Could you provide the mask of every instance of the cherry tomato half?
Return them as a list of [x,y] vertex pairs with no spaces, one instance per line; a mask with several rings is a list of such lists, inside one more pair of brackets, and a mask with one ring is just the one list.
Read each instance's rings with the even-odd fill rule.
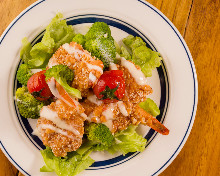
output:
[[103,100],[105,104],[106,103],[117,102],[117,101],[122,99],[125,93],[125,81],[123,77],[123,71],[119,70],[113,70],[109,71],[106,71],[102,74],[97,83],[94,87],[93,90],[98,99]]
[[38,72],[32,75],[29,79],[27,83],[27,87],[29,92],[38,100],[43,101],[48,99],[53,96],[52,95],[52,94],[45,80],[45,75],[43,74],[47,71],[45,70]]

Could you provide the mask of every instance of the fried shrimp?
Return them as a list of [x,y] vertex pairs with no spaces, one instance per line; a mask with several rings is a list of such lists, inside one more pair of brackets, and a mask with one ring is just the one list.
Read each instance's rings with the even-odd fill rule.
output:
[[82,96],[86,96],[89,90],[89,88],[92,88],[96,83],[99,77],[102,75],[104,66],[102,61],[96,58],[91,56],[91,55],[88,51],[83,49],[81,45],[76,43],[77,42],[72,42],[69,44],[67,43],[61,46],[55,53],[49,61],[48,66],[50,68],[53,66],[60,64],[67,65],[68,67],[74,71],[74,79],[71,86],[81,91],[82,95]]

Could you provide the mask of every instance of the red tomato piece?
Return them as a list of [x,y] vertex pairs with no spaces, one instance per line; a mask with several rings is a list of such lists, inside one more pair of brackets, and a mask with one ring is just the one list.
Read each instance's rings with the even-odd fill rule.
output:
[[105,104],[106,103],[117,102],[117,101],[122,99],[125,93],[125,81],[123,77],[123,72],[120,70],[113,70],[109,71],[106,71],[102,74],[97,83],[94,87],[93,90],[98,99],[103,100]]
[[45,75],[43,74],[47,71],[45,70],[38,72],[32,75],[29,79],[27,83],[27,87],[29,92],[38,100],[43,101],[48,99],[53,96],[52,95],[52,94],[45,80]]

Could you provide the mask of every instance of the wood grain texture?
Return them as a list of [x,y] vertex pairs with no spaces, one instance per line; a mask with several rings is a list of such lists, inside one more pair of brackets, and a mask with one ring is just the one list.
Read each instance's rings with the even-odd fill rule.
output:
[[219,105],[220,99],[220,84],[219,79],[220,75],[220,71],[219,67],[220,63],[220,57],[218,53],[220,50],[220,1],[208,0],[194,0],[193,3],[185,34],[185,40],[188,45],[194,60],[197,72],[199,89],[198,108],[195,122],[190,135],[183,149],[175,160],[161,176],[176,175],[184,175],[212,176],[216,176],[220,174],[220,134],[219,130],[220,124],[220,117],[219,119],[220,109]]
[[18,170],[13,166],[3,153],[0,151],[0,176],[13,176],[18,174]]
[[[219,67],[220,63],[220,56],[217,51],[220,51],[220,0],[149,0],[147,1],[160,10],[173,22],[184,38],[190,50],[194,60],[197,72],[199,91],[199,100],[196,118],[192,131],[183,149],[173,162],[160,176],[216,176],[220,174],[220,130],[218,129],[220,126],[220,118],[218,117],[220,113],[220,108],[218,104],[220,101],[220,84],[219,80],[220,76],[220,71]],[[0,0],[0,34],[4,31],[7,26],[20,12],[36,0]],[[0,176],[12,176],[19,175],[17,171],[0,151]]]

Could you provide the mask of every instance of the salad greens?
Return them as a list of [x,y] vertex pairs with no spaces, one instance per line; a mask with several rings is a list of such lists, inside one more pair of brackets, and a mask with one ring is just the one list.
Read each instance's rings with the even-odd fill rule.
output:
[[94,163],[94,160],[88,155],[92,152],[88,150],[85,150],[85,152],[80,154],[76,152],[69,152],[67,156],[65,157],[55,157],[52,151],[48,146],[46,149],[41,151],[42,156],[46,165],[41,168],[40,171],[43,172],[57,172],[55,173],[59,176],[73,176],[78,174],[90,166]]
[[124,155],[130,152],[138,152],[136,151],[142,152],[145,148],[147,140],[137,133],[136,130],[137,126],[133,125],[131,125],[125,130],[117,132],[114,136],[114,141],[113,145],[107,150],[111,153],[115,153],[119,151],[120,152]]
[[[153,51],[149,48],[147,47],[145,42],[139,37],[135,37],[131,35],[129,35],[129,36],[123,39],[123,43],[130,49],[132,54],[131,59],[134,63],[140,66],[142,71],[145,75],[147,77],[153,76],[152,75],[152,70],[153,70],[161,65],[161,62],[162,58],[161,58],[159,53],[155,51]],[[123,47],[122,57],[126,56],[125,57],[126,59],[130,59],[129,55],[127,54],[128,52],[127,50],[127,53]]]
[[[18,80],[24,87],[18,88],[16,94],[17,104],[21,115],[26,118],[38,118],[40,110],[43,107],[45,103],[34,98],[28,91],[26,86],[28,79],[32,76],[31,68],[44,68],[53,54],[62,44],[71,42],[72,41],[79,43],[94,56],[103,61],[105,68],[107,68],[111,62],[116,62],[116,53],[140,66],[143,73],[147,76],[151,76],[153,69],[160,66],[160,62],[162,59],[159,53],[151,50],[147,47],[145,42],[139,37],[135,37],[130,35],[122,40],[126,47],[118,45],[111,35],[111,31],[108,25],[103,22],[97,22],[93,24],[85,35],[79,34],[75,35],[71,25],[67,25],[66,20],[62,20],[63,16],[62,14],[58,13],[47,27],[44,35],[41,41],[33,46],[31,44],[25,37],[22,41],[22,46],[20,56],[24,63],[25,64],[20,65],[17,75]],[[101,151],[106,150],[111,153],[120,152],[124,155],[130,152],[142,152],[145,148],[147,140],[136,132],[136,127],[138,126],[131,125],[125,130],[112,134],[108,127],[103,124],[89,123],[85,125],[85,135],[86,140],[78,150],[74,152],[69,152],[66,157],[55,157],[52,151],[49,147],[41,151],[43,157],[46,165],[39,170],[42,172],[55,172],[60,176],[72,176],[76,175],[87,168],[95,162],[89,155],[92,151]],[[56,65],[46,71],[45,75],[47,80],[53,77],[69,94],[81,99],[81,93],[80,91],[69,86],[74,77],[73,71],[64,65]],[[160,111],[156,104],[149,98],[144,102],[140,103],[139,106],[152,115],[157,116],[160,112]]]
[[[86,127],[87,135],[89,132],[88,138],[89,140],[83,143],[81,147],[77,151],[73,152],[69,152],[66,157],[55,157],[53,153],[49,147],[41,151],[43,157],[46,165],[39,170],[42,172],[56,172],[60,176],[65,176],[67,175],[72,176],[76,175],[82,171],[86,169],[94,163],[94,160],[88,155],[93,151],[97,151],[108,150],[111,154],[115,153],[119,151],[124,155],[130,152],[134,152],[138,151],[142,152],[145,148],[146,142],[147,140],[140,135],[137,134],[136,129],[137,126],[131,125],[125,130],[118,132],[113,136],[109,130],[104,124],[99,124],[91,123]],[[104,137],[107,136],[107,139]]]
[[121,52],[120,53],[121,57],[123,57],[127,60],[131,60],[131,55],[128,51],[123,45],[121,48]]
[[30,67],[28,68],[44,68],[46,65],[49,59],[52,55],[62,44],[71,42],[74,36],[74,32],[71,25],[67,25],[66,20],[62,20],[60,19],[64,16],[60,13],[58,13],[52,20],[50,24],[46,27],[46,31],[40,43],[35,44],[32,48],[30,41],[29,43],[26,37],[22,41],[23,46],[22,47],[20,54],[21,59]]
[[160,111],[158,107],[154,101],[152,99],[148,98],[147,99],[147,100],[143,102],[139,103],[139,106],[149,113],[150,114],[155,117],[160,114]]
[[74,73],[68,66],[64,65],[56,65],[51,68],[47,70],[46,71],[45,76],[46,76],[45,80],[47,80],[53,77],[54,77],[57,82],[66,90],[66,92],[73,96],[77,98],[82,98],[81,96],[81,92],[77,89],[74,88],[70,86],[69,85],[74,78]]

